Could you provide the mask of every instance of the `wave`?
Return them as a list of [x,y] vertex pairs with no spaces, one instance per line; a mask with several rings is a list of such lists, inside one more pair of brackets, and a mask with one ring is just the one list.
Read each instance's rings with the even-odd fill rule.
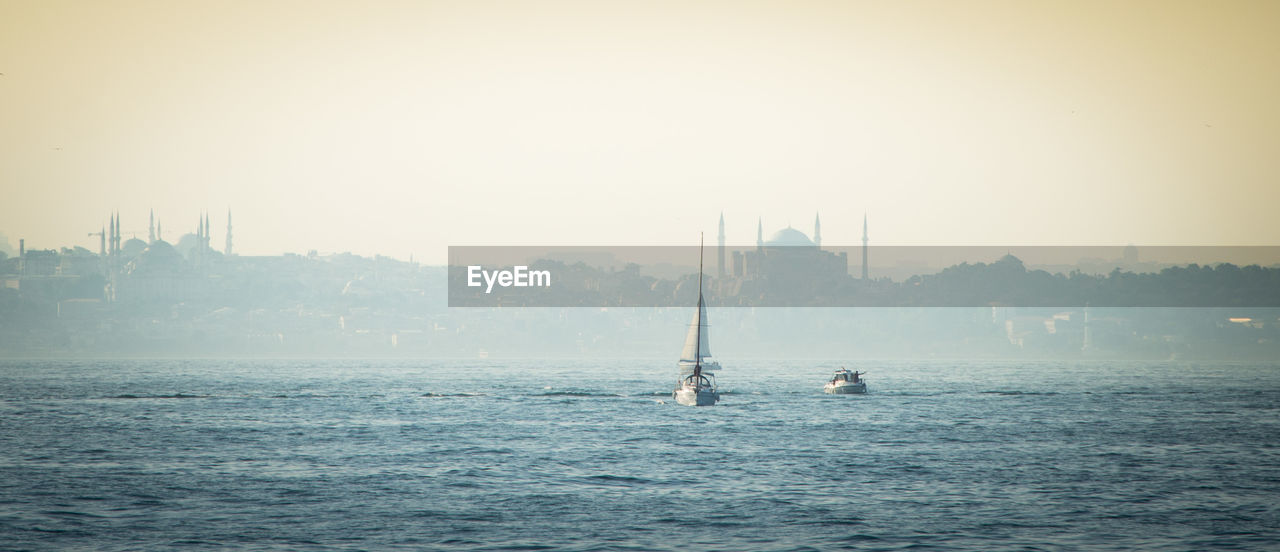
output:
[[207,395],[203,395],[178,393],[172,394],[122,394],[104,397],[108,399],[182,399],[211,398]]
[[466,398],[488,396],[484,393],[437,393],[429,392],[421,395],[422,397],[437,398]]
[[596,475],[588,476],[584,478],[587,481],[599,484],[628,486],[633,485],[641,485],[654,483],[650,479],[628,476],[623,476],[603,474],[604,475]]
[[568,390],[563,391],[546,391],[548,392],[534,394],[534,396],[542,396],[553,397],[557,396],[578,397],[621,397],[622,395],[616,393],[594,392],[590,391]]
[[75,518],[79,517],[88,518],[103,518],[104,516],[96,514],[85,512],[66,510],[46,510],[40,512],[40,514],[52,517]]

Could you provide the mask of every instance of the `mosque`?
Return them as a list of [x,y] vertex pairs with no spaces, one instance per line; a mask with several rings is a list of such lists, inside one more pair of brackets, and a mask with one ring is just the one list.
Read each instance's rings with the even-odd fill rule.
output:
[[163,239],[161,226],[152,213],[149,221],[147,242],[135,237],[123,241],[123,227],[118,213],[112,213],[109,226],[94,234],[100,236],[100,256],[107,281],[105,292],[107,300],[133,299],[145,297],[151,299],[190,296],[194,288],[202,286],[202,275],[220,258],[233,255],[231,214],[228,210],[225,249],[220,253],[212,247],[210,221],[207,214],[202,214],[194,232],[181,236],[175,246]]
[[[848,252],[833,252],[822,249],[821,225],[819,215],[815,214],[814,229],[812,239],[803,232],[789,226],[775,232],[765,240],[762,219],[758,219],[756,248],[727,251],[724,216],[720,215],[717,256],[717,273],[720,278],[729,277],[748,280],[761,279],[782,282],[840,281],[848,278]],[[866,261],[867,253],[866,220],[864,216],[862,277],[866,280]],[[727,266],[726,260],[732,261]]]

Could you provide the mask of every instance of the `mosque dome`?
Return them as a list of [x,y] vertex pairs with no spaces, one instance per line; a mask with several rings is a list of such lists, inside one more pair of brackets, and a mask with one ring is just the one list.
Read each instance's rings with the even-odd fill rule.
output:
[[184,256],[188,256],[195,250],[199,240],[198,236],[192,233],[186,233],[180,237],[174,246],[179,253]]
[[162,240],[157,240],[147,247],[134,259],[127,264],[126,271],[132,276],[163,276],[174,275],[185,270],[186,264],[180,253],[170,244]]
[[187,233],[180,237],[178,241],[173,247],[178,253],[191,262],[195,262],[207,260],[215,260],[223,257],[224,254],[214,249],[207,244],[207,238],[205,238],[206,243],[202,248],[201,243],[201,238],[195,234]]
[[122,253],[127,257],[135,257],[143,252],[148,246],[146,242],[135,237],[124,242],[121,247]]
[[772,247],[783,246],[806,246],[813,247],[817,245],[806,235],[802,232],[791,227],[787,227],[776,232],[763,245]]

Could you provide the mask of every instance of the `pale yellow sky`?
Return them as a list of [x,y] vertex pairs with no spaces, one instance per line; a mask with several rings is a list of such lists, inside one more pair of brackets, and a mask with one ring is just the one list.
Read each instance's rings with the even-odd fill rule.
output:
[[757,216],[769,232],[790,224],[811,233],[814,211],[821,211],[825,243],[857,244],[864,210],[870,214],[874,244],[1279,244],[1280,221],[1280,2],[564,2],[77,2],[0,0],[0,232],[40,248],[77,244],[96,249],[97,240],[86,236],[118,209],[129,233],[145,236],[148,209],[155,209],[171,242],[208,209],[219,245],[228,206],[234,210],[237,250],[249,254],[344,251],[442,262],[447,245],[516,244],[689,244],[704,230],[710,239],[723,209],[732,242],[753,243]]

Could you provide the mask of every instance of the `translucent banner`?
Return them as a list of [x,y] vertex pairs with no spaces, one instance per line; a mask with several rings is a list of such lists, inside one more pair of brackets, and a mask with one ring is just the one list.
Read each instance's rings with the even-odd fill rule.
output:
[[715,307],[971,307],[975,306],[1218,307],[1280,307],[1280,246],[848,246],[714,246],[702,247],[618,246],[450,246],[448,296],[450,307],[656,307],[691,306],[698,300],[699,262],[702,267],[701,289],[707,305]]

